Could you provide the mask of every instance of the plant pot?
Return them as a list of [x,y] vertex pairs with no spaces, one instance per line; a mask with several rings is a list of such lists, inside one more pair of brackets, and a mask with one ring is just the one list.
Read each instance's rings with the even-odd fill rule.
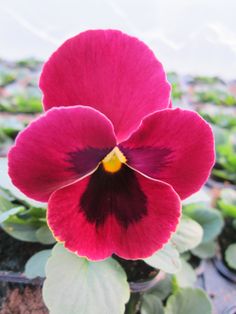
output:
[[218,239],[218,246],[217,253],[213,261],[216,268],[221,274],[223,276],[229,280],[235,283],[236,283],[236,271],[235,271],[228,266],[225,260],[224,255],[225,257],[225,252],[229,245],[233,243],[236,243],[236,234],[235,229],[233,225],[233,219],[231,218],[226,218],[225,221],[225,225],[221,234]]
[[219,273],[227,279],[234,283],[236,283],[236,272],[231,271],[226,265],[224,261],[221,256],[220,254],[213,259],[213,262],[215,266]]

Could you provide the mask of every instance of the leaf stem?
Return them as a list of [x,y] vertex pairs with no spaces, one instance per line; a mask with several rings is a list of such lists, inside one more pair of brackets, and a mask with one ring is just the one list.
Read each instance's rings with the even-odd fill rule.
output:
[[127,302],[126,307],[125,314],[134,314],[138,313],[138,312],[140,308],[141,294],[139,293],[131,293],[131,296],[128,303]]

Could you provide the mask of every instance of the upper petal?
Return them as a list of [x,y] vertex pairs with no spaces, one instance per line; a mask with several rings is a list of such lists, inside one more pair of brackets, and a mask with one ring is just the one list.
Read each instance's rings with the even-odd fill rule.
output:
[[67,106],[82,105],[94,107],[106,115],[112,122],[119,141],[126,139],[139,125],[143,117],[157,110],[167,108],[170,101],[170,86],[166,79],[165,73],[161,64],[155,57],[152,51],[143,43],[137,39],[124,34],[122,32],[113,30],[92,30],[80,34],[68,40],[55,52],[44,66],[40,81],[40,87],[44,93],[43,101],[45,110],[55,106]]
[[15,145],[9,153],[9,174],[14,184],[25,194],[34,199],[41,201],[47,201],[49,197],[53,192],[62,187],[75,181],[89,173],[96,168],[98,164],[116,144],[116,140],[111,122],[102,114],[93,108],[78,106],[56,108],[52,109],[29,125],[17,138]]
[[178,223],[181,207],[179,198],[175,191],[168,184],[147,178],[140,174],[125,166],[115,174],[109,174],[102,170],[102,165],[92,175],[85,178],[52,194],[49,200],[48,217],[48,223],[56,238],[60,241],[64,242],[65,247],[81,256],[85,256],[92,260],[99,260],[104,259],[114,254],[127,259],[138,259],[148,257],[163,246],[169,239],[171,235],[175,230]]
[[209,125],[196,113],[191,111],[178,109],[167,109],[155,113],[144,119],[139,129],[126,141],[120,144],[119,147],[126,157],[129,165],[139,171],[153,178],[161,180],[171,185],[183,199],[200,189],[207,179],[214,164],[215,157],[214,152],[214,141],[212,131]]

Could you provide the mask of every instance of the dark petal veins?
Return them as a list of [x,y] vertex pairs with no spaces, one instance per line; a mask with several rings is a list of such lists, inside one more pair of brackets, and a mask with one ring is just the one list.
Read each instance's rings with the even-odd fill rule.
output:
[[144,147],[134,148],[122,147],[122,145],[118,145],[120,149],[125,156],[129,165],[138,170],[142,169],[141,171],[145,174],[152,177],[159,175],[157,174],[170,164],[172,159],[174,156],[171,149],[164,147]]
[[131,224],[140,220],[143,216],[147,215],[147,199],[140,186],[133,170],[124,165],[122,167],[117,173],[111,173],[105,172],[102,165],[100,165],[96,172],[92,176],[85,191],[80,200],[80,206],[89,222],[94,223],[98,227],[104,223],[110,214],[114,215],[120,224],[126,229]]
[[113,148],[114,147],[101,149],[89,147],[83,150],[79,150],[71,152],[68,153],[68,159],[65,160],[70,163],[72,167],[68,167],[68,170],[71,170],[81,175],[82,176],[93,170],[98,164]]

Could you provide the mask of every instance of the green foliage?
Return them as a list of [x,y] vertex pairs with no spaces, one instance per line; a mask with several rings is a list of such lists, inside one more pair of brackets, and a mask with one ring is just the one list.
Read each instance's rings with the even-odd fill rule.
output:
[[38,240],[36,236],[36,232],[38,228],[36,226],[28,224],[23,224],[10,222],[6,222],[2,224],[1,223],[1,228],[7,233],[14,238],[21,241],[30,242],[38,242]]
[[156,285],[147,291],[146,290],[145,295],[154,295],[163,301],[171,294],[172,290],[172,276],[167,274],[165,274],[165,278],[159,281],[158,281]]
[[222,105],[230,107],[235,106],[236,106],[236,98],[232,95],[227,93],[220,90],[208,90],[210,91],[197,92],[196,95],[198,101],[204,103],[212,103],[218,105]]
[[202,243],[198,246],[195,248],[191,250],[192,254],[202,259],[206,259],[214,257],[216,253],[217,247],[217,245],[215,241],[210,241],[208,242]]
[[191,218],[195,221],[199,223],[203,229],[203,236],[202,243],[205,243],[214,240],[221,232],[224,225],[223,217],[222,217],[221,213],[217,210],[212,208],[208,208],[204,203],[198,203],[194,204],[191,204],[183,207],[183,210],[184,214]]
[[168,273],[174,274],[179,272],[181,268],[181,262],[179,253],[182,253],[194,248],[200,244],[202,240],[203,234],[203,230],[200,224],[192,219],[185,216],[184,215],[181,219],[176,231],[172,236],[170,241],[162,249],[158,251],[150,257],[144,259],[145,262],[155,268],[159,269]]
[[28,59],[23,59],[16,62],[16,65],[23,68],[27,68],[34,69],[38,67],[41,63],[41,61],[37,60],[34,58],[26,58]]
[[218,77],[216,76],[210,77],[212,76],[195,76],[194,79],[194,83],[196,84],[213,85],[218,83],[223,84],[225,83]]
[[56,242],[55,238],[53,236],[51,231],[48,226],[44,225],[45,226],[41,226],[36,232],[36,236],[39,242],[46,245],[52,244]]
[[1,132],[6,136],[11,138],[15,138],[19,131],[23,130],[25,126],[22,122],[18,121],[17,119],[13,117],[9,118],[5,118],[4,116],[4,118],[0,120],[0,132]]
[[[28,208],[20,204],[16,204],[10,201],[6,198],[0,195],[0,218],[1,228],[10,235],[15,238],[22,241],[33,242],[40,242],[40,239],[38,239],[37,234],[38,229],[44,226],[47,228],[45,219],[46,213],[46,209],[42,208]],[[41,218],[39,218],[39,213],[41,213]],[[37,212],[36,216],[33,214]],[[46,238],[47,233],[45,233]]]
[[236,191],[235,191],[231,189],[223,189],[220,194],[220,196],[217,202],[217,204],[219,208],[222,212],[225,217],[236,218]]
[[25,266],[25,270],[24,273],[27,278],[32,279],[37,277],[41,277],[44,278],[45,276],[45,272],[46,262],[47,262],[52,250],[42,250],[33,255],[27,262]]
[[179,253],[183,253],[197,246],[201,243],[203,235],[203,230],[199,223],[188,217],[184,216],[183,216],[180,221],[178,228],[177,226],[177,231],[173,234],[171,239],[170,241],[173,246],[177,249]]
[[141,314],[164,314],[164,308],[162,302],[156,295],[152,294],[145,294],[142,299]]
[[52,254],[47,263],[46,268],[46,279],[43,288],[43,298],[51,314],[63,314],[68,313],[73,314],[84,313],[88,314],[101,313],[124,314],[125,304],[128,301],[130,294],[129,286],[125,272],[117,262],[111,258],[100,262],[92,262],[68,251],[61,244],[57,244],[53,249]]
[[234,244],[229,245],[226,250],[225,253],[225,260],[229,267],[230,267],[236,270],[236,243],[232,243]]
[[22,206],[17,206],[19,207],[14,207],[8,210],[1,213],[0,216],[0,224],[9,219],[10,217],[15,215],[21,211],[24,211],[24,207]]
[[165,310],[165,314],[212,314],[212,308],[211,303],[207,295],[203,290],[199,289],[188,288],[184,288],[179,290],[174,294],[168,298],[167,303]]
[[16,74],[14,72],[10,71],[8,72],[4,71],[0,73],[0,87],[5,86],[15,81],[16,79]]
[[176,82],[172,83],[172,95],[173,99],[181,100],[180,99],[182,98],[183,94],[182,90],[181,89],[180,84]]
[[47,204],[39,202],[29,198],[24,194],[17,189],[12,183],[10,178],[8,174],[8,163],[7,158],[0,158],[0,179],[1,177],[0,184],[0,192],[1,190],[2,189],[7,190],[10,194],[11,195],[11,199],[14,199],[16,203],[23,204],[27,207],[45,208]]
[[33,242],[39,242],[43,244],[51,244],[56,242],[50,230],[47,225],[46,220],[46,211],[45,204],[33,201],[27,197],[13,186],[11,182],[7,173],[7,160],[4,158],[0,158],[0,174],[1,178],[0,189],[0,220],[1,228],[10,235],[15,238],[22,241]]
[[216,163],[212,171],[212,175],[223,181],[228,181],[236,185],[236,148],[235,143],[236,133],[230,133],[218,127],[214,127],[213,129],[215,137],[216,151]]
[[15,238],[22,241],[33,242],[39,242],[45,244],[51,244],[55,242],[55,241],[50,230],[46,224],[46,209],[33,207],[22,203],[15,199],[11,196],[0,189],[0,224],[2,229],[10,235]]
[[194,287],[194,285],[197,279],[196,274],[192,266],[187,262],[183,259],[181,257],[181,267],[179,271],[174,275],[174,279],[175,285],[177,289],[182,288],[190,287]]
[[222,128],[229,129],[229,130],[232,129],[236,128],[236,118],[234,115],[226,114],[217,114],[207,113],[203,111],[200,111],[200,115],[206,120],[210,123],[211,123],[218,126]]
[[41,112],[42,108],[41,97],[28,94],[29,93],[19,93],[3,100],[0,103],[0,111],[5,111],[15,113],[15,112],[30,113],[34,113]]
[[210,258],[214,256],[216,252],[216,244],[214,241],[217,237],[222,231],[224,225],[224,221],[222,215],[218,210],[211,208],[206,203],[198,203],[190,204],[183,206],[183,213],[195,221],[200,224],[203,230],[203,236],[202,240],[198,245],[191,249],[191,253],[196,256],[200,258]]
[[179,270],[181,265],[179,253],[170,243],[168,244],[167,244],[160,250],[151,256],[143,260],[146,262],[146,263],[153,267],[164,271],[168,273],[175,273]]
[[[16,205],[12,203],[13,208],[9,210],[5,213],[6,215],[4,220],[1,224],[2,229],[10,235],[15,238],[22,241],[33,242],[39,242],[43,244],[51,244],[55,242],[55,241],[50,230],[46,224],[46,208],[32,208],[34,207],[29,208],[22,206],[16,207]],[[0,217],[4,216],[2,214]]]

